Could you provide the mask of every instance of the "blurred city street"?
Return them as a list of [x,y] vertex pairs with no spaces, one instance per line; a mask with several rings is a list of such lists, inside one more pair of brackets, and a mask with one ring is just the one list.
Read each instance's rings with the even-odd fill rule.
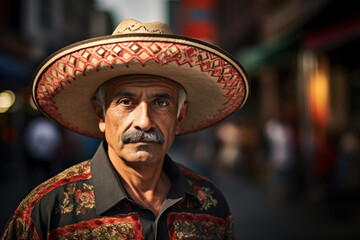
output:
[[[237,239],[257,239],[261,240],[270,239],[274,240],[279,239],[335,239],[339,240],[346,239],[358,239],[360,236],[360,219],[359,214],[352,219],[340,219],[333,214],[334,209],[321,207],[317,208],[296,204],[282,205],[274,206],[269,199],[266,189],[256,186],[240,177],[233,176],[229,177],[223,176],[215,181],[222,190],[227,198],[233,212],[235,231]],[[359,206],[354,206],[353,211],[359,212]],[[349,211],[347,208],[343,210]]]
[[[347,199],[346,201],[335,205],[325,205],[321,203],[315,204],[309,202],[303,199],[294,199],[285,203],[275,201],[271,197],[271,191],[269,186],[254,182],[241,174],[224,174],[218,175],[207,172],[212,181],[214,181],[223,192],[232,211],[234,223],[234,227],[236,239],[257,240],[306,239],[310,240],[315,239],[340,240],[355,239],[360,239],[360,205],[358,201],[358,196],[352,200]],[[180,147],[174,148],[170,151],[170,156],[187,166],[196,169],[190,156],[183,153],[187,150]]]

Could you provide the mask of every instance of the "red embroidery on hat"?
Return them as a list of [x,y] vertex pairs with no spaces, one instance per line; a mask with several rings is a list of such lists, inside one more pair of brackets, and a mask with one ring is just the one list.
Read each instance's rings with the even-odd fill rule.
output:
[[217,82],[223,85],[223,89],[227,91],[225,95],[228,99],[224,108],[214,117],[190,129],[184,131],[183,133],[195,131],[211,125],[215,123],[235,111],[244,100],[246,92],[244,81],[238,71],[231,65],[220,57],[207,51],[197,48],[180,44],[164,42],[150,42],[132,42],[116,43],[92,47],[74,52],[59,59],[50,66],[41,77],[36,91],[37,100],[42,109],[51,117],[56,120],[61,124],[75,131],[88,135],[93,136],[93,134],[77,128],[65,121],[57,111],[53,98],[60,90],[65,85],[75,79],[76,72],[85,73],[87,67],[97,68],[100,63],[106,63],[111,66],[117,61],[127,64],[132,61],[136,60],[143,64],[151,60],[157,62],[160,66],[174,61],[179,66],[188,65],[191,67],[199,66],[202,72],[208,72],[211,76],[219,78]]
[[144,239],[142,235],[142,226],[139,217],[137,213],[133,213],[126,215],[119,215],[112,217],[106,217],[98,219],[93,219],[89,221],[85,221],[62,227],[52,230],[48,235],[48,239],[112,239]]

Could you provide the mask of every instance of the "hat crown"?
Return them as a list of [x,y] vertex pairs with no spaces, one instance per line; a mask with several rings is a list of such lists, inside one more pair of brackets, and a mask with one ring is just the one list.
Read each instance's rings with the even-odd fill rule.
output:
[[155,21],[147,23],[143,23],[132,19],[128,19],[123,21],[117,26],[117,27],[112,34],[113,35],[129,34],[134,33],[141,33],[166,34],[173,34],[170,28],[166,23],[159,21]]
[[68,46],[48,57],[38,68],[34,75],[32,90],[34,102],[43,113],[69,129],[89,136],[103,138],[104,134],[100,131],[97,118],[90,101],[101,84],[116,77],[139,74],[160,76],[175,81],[185,88],[189,104],[187,116],[178,134],[193,132],[210,126],[220,121],[243,106],[248,96],[249,87],[245,72],[240,64],[228,53],[210,44],[186,37],[173,35],[168,25],[162,22],[156,22],[142,23],[129,18],[118,25],[113,34],[86,40]]

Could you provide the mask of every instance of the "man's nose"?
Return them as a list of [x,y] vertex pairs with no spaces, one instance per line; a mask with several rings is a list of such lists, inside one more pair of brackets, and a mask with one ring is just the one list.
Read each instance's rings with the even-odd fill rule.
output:
[[151,117],[151,110],[149,105],[145,102],[141,102],[136,108],[135,110],[134,121],[134,127],[137,129],[141,130],[146,131],[150,130],[153,126],[152,120]]

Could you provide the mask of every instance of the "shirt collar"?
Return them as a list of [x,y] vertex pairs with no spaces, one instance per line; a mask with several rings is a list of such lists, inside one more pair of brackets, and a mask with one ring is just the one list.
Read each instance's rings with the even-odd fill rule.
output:
[[168,198],[173,199],[180,198],[184,197],[184,194],[187,193],[192,194],[193,190],[188,183],[185,177],[179,169],[176,163],[167,155],[166,155],[163,167],[163,169],[165,172],[169,177],[171,181],[171,186],[170,191],[168,195]]
[[108,210],[121,200],[127,198],[126,191],[124,190],[120,180],[107,154],[107,145],[105,141],[102,141],[91,161],[91,168],[93,184],[95,197],[96,207],[97,214],[99,215],[103,213]]
[[[124,199],[129,198],[107,154],[107,143],[103,140],[92,159],[91,168],[94,191],[95,197],[97,214],[100,215],[114,206],[120,201]],[[178,199],[182,198],[187,194],[191,195],[196,201],[197,199],[193,192],[193,190],[188,183],[185,177],[179,169],[176,163],[175,164],[167,154],[164,161],[163,169],[169,177],[171,181],[171,187],[167,199]]]

